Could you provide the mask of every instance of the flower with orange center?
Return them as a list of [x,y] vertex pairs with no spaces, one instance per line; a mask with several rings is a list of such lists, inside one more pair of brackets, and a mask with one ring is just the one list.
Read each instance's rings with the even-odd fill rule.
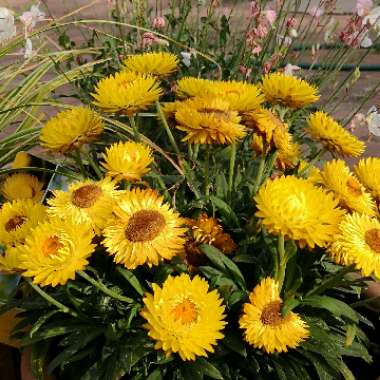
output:
[[287,352],[289,349],[298,347],[310,335],[308,326],[299,315],[293,312],[288,312],[284,317],[281,313],[283,300],[280,297],[279,285],[273,278],[264,278],[253,290],[249,297],[250,302],[244,304],[244,309],[239,321],[240,326],[244,331],[244,338],[249,344],[270,354],[274,353]]
[[104,231],[105,238],[103,243],[110,254],[114,256],[115,263],[121,263],[130,269],[135,268],[140,265],[147,264],[148,266],[157,265],[164,259],[169,260],[176,255],[183,251],[185,240],[184,236],[186,229],[182,227],[184,221],[168,204],[164,203],[163,198],[151,189],[135,189],[125,192],[120,196],[114,209],[116,217]]
[[22,243],[32,228],[34,228],[40,222],[45,220],[46,216],[46,207],[40,204],[36,203],[29,199],[17,200],[12,202],[8,202],[3,205],[0,210],[0,244],[10,246],[15,244]]
[[58,285],[64,285],[69,280],[74,280],[76,272],[84,269],[88,263],[88,260],[96,246],[92,242],[94,234],[90,227],[86,224],[77,222],[70,218],[64,220],[57,218],[53,218],[48,221],[41,223],[29,233],[25,240],[25,244],[17,247],[21,264],[21,268],[24,269],[23,276],[32,277],[34,283],[44,286],[50,285],[54,287]]
[[322,180],[322,184],[335,195],[337,199],[339,199],[340,206],[351,211],[355,211],[359,213],[366,214],[374,216],[376,213],[376,206],[371,194],[367,192],[365,188],[351,172],[346,163],[342,160],[333,160],[326,163],[320,173]]
[[339,226],[339,231],[335,238],[334,242],[329,250],[330,255],[334,258],[337,263],[345,265],[355,265],[356,269],[361,271],[364,276],[370,276],[373,274],[380,280],[380,223],[377,218],[362,214],[354,213],[351,215],[346,215]]
[[222,300],[217,290],[209,291],[208,282],[196,275],[192,280],[186,273],[176,277],[168,276],[161,289],[157,284],[153,284],[153,294],[147,293],[144,298],[144,307],[140,314],[147,322],[144,327],[148,330],[149,337],[156,341],[155,348],[163,350],[167,356],[177,353],[183,361],[194,360],[201,355],[207,357],[208,352],[214,352],[213,346],[217,344],[218,340],[223,338],[222,331],[226,323],[224,314],[225,308],[222,304]]
[[49,207],[47,212],[53,216],[63,218],[67,217],[72,218],[80,223],[85,223],[90,224],[97,234],[109,223],[115,202],[115,199],[120,192],[115,190],[116,184],[107,178],[97,182],[89,180],[81,182],[75,182],[69,185],[68,191],[54,190],[54,197],[48,200]]

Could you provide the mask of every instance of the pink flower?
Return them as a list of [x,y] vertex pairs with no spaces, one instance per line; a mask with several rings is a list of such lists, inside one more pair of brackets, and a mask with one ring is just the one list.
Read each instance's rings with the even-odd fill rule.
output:
[[252,51],[251,51],[253,55],[257,55],[261,53],[262,49],[261,45],[257,44],[256,43],[254,47],[253,45]]
[[268,74],[270,72],[273,65],[271,62],[268,62],[264,63],[262,71],[264,75]]
[[253,29],[253,32],[255,36],[259,38],[263,38],[267,35],[268,31],[266,27],[267,26],[261,25],[263,24],[258,24],[256,28]]
[[297,21],[295,17],[291,17],[287,20],[286,24],[287,28],[295,28],[297,25]]
[[252,69],[251,68],[247,68],[246,66],[241,65],[239,68],[240,73],[244,75],[246,79],[247,78],[248,78],[252,71]]
[[165,18],[161,16],[158,16],[154,18],[152,22],[152,27],[156,29],[161,29],[165,28],[166,24]]
[[295,72],[299,71],[301,68],[299,66],[288,63],[285,67],[284,70],[284,74],[290,76],[295,76],[296,73]]
[[310,16],[314,17],[318,19],[324,14],[324,8],[322,7],[312,6],[309,10],[308,12]]
[[357,0],[356,9],[356,13],[361,17],[368,15],[373,6],[373,1],[371,0]]
[[274,23],[277,17],[277,14],[275,10],[269,9],[263,12],[266,18],[270,25]]
[[39,5],[33,5],[30,10],[25,12],[20,16],[20,21],[24,24],[25,30],[30,33],[37,23],[37,22],[41,21],[45,19],[45,13],[41,11],[40,12]]
[[160,45],[164,45],[168,46],[169,45],[168,41],[159,38],[153,33],[149,32],[145,32],[143,35],[143,38],[142,43],[144,48],[155,44]]
[[348,128],[349,131],[354,132],[356,128],[365,125],[366,117],[363,113],[359,113],[354,116],[349,125]]
[[249,17],[253,18],[257,18],[260,14],[260,8],[257,3],[256,1],[251,1],[250,4],[249,13]]

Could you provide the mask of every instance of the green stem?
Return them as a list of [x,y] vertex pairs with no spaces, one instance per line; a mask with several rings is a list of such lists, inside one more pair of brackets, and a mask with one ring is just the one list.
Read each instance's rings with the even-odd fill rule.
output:
[[81,156],[81,153],[79,149],[76,149],[75,152],[75,160],[80,169],[80,173],[81,173],[83,177],[87,177],[83,163]]
[[265,166],[265,157],[262,157],[258,168],[257,174],[254,185],[253,190],[253,194],[254,196],[257,192],[262,182]]
[[37,285],[34,284],[31,280],[27,278],[26,280],[31,287],[43,298],[49,303],[57,307],[61,312],[72,315],[73,317],[77,317],[78,316],[76,312],[72,310],[68,307],[64,305],[52,297],[44,291]]
[[134,133],[135,140],[138,141],[140,140],[140,136],[137,124],[136,123],[134,115],[133,115],[129,117],[129,120]]
[[232,144],[231,146],[230,161],[229,171],[228,190],[229,196],[231,196],[233,188],[234,171],[235,167],[236,159],[236,144]]
[[128,303],[134,303],[134,300],[132,299],[119,294],[113,291],[100,282],[87,275],[84,271],[79,271],[78,274],[83,278],[100,290],[100,291],[109,296],[120,301]]
[[103,175],[99,167],[94,161],[92,157],[91,153],[88,153],[87,157],[90,165],[94,170],[99,179],[100,179],[104,176]]
[[168,136],[170,142],[178,157],[181,157],[181,153],[176,142],[168,124],[166,118],[164,114],[161,106],[159,102],[157,100],[156,104],[156,108],[160,119],[163,125]]
[[278,241],[278,267],[276,280],[278,281],[279,285],[280,293],[282,288],[285,276],[287,260],[285,249],[285,245],[284,236],[280,234]]
[[206,146],[206,153],[205,170],[204,175],[205,173],[205,180],[204,184],[205,188],[205,195],[206,203],[208,203],[209,199],[210,184],[209,169],[210,158],[210,154],[208,146]]

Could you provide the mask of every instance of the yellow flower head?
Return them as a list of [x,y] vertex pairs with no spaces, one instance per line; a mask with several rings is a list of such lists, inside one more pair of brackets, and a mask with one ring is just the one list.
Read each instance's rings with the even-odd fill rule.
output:
[[107,175],[114,177],[118,181],[124,179],[128,181],[139,181],[149,170],[149,166],[153,161],[152,151],[150,147],[144,144],[130,141],[126,142],[121,142],[112,144],[103,155],[104,162],[102,164],[107,171]]
[[236,111],[231,111],[229,103],[221,99],[215,98],[195,98],[189,100],[178,106],[175,116],[177,124],[176,128],[187,133],[182,141],[186,141],[190,143],[201,144],[232,144],[245,136],[246,132],[245,127],[240,123],[241,119],[238,115]]
[[299,315],[293,312],[288,312],[286,316],[282,316],[281,311],[283,301],[280,297],[279,285],[273,278],[264,278],[253,290],[249,297],[250,302],[244,304],[244,310],[239,322],[240,326],[244,331],[245,340],[254,347],[262,350],[269,354],[275,353],[286,352],[290,349],[297,347],[310,336],[308,325]]
[[364,187],[350,171],[348,167],[343,160],[332,160],[324,165],[322,172],[321,170],[322,184],[329,190],[331,190],[339,201],[341,207],[353,211],[360,213],[371,215],[375,215],[375,204],[370,194],[366,192]]
[[264,137],[268,145],[272,140],[273,136],[273,132],[278,129],[284,129],[284,123],[276,116],[269,110],[263,108],[259,108],[258,110],[251,112],[245,116],[245,123],[249,128],[254,130],[255,132]]
[[127,71],[122,71],[100,80],[96,86],[95,91],[92,95],[94,99],[93,103],[105,112],[112,113],[118,113],[130,116],[141,110],[144,110],[157,101],[162,93],[156,78]]
[[360,270],[364,276],[369,276],[373,274],[380,280],[380,223],[376,218],[361,214],[355,213],[351,215],[347,214],[342,221],[339,227],[339,232],[335,237],[334,242],[329,250],[330,253],[337,263],[347,265],[354,264],[357,270]]
[[17,169],[30,166],[31,160],[31,159],[28,153],[24,151],[19,151],[15,156],[15,158],[12,164],[12,168],[15,169]]
[[0,274],[14,274],[20,271],[22,266],[20,259],[19,251],[16,247],[11,246],[6,248],[6,250],[1,254],[0,252]]
[[278,152],[276,163],[277,167],[283,170],[287,168],[293,168],[297,163],[299,159],[300,155],[300,148],[298,144],[293,141],[293,136],[289,133],[287,124],[283,124],[274,130],[273,135],[273,142]]
[[153,294],[146,294],[144,301],[144,308],[140,313],[147,322],[144,327],[148,330],[149,337],[156,341],[155,348],[162,349],[168,357],[173,353],[178,353],[183,361],[194,360],[198,357],[203,356],[207,357],[208,352],[214,352],[213,346],[217,344],[218,340],[223,338],[222,330],[227,323],[223,321],[225,308],[217,290],[209,291],[208,282],[196,275],[192,280],[186,273],[175,277],[169,276],[161,287],[153,283]]
[[65,219],[53,218],[48,221],[41,223],[26,237],[24,245],[18,247],[22,266],[25,271],[23,275],[27,277],[33,277],[33,283],[45,286],[50,285],[54,287],[58,285],[62,285],[66,284],[68,280],[74,280],[76,272],[84,269],[88,263],[88,259],[96,247],[91,243],[94,236],[92,231],[87,224],[77,223],[73,220],[69,218]]
[[319,96],[317,88],[303,80],[292,76],[285,75],[281,73],[272,73],[263,77],[262,82],[262,90],[264,93],[267,100],[268,101],[273,104],[282,104],[292,108],[301,108],[318,101],[320,96]]
[[9,245],[21,243],[29,233],[31,229],[46,218],[46,208],[40,204],[36,203],[29,199],[22,200],[17,200],[3,204],[0,210],[0,244]]
[[365,144],[345,129],[331,117],[321,110],[311,115],[307,122],[309,127],[305,130],[317,141],[318,141],[327,149],[332,153],[341,156],[347,156],[358,157],[365,151]]
[[338,225],[344,212],[342,209],[337,208],[338,202],[334,196],[321,188],[315,187],[308,180],[297,178],[293,176],[283,176],[272,180],[268,180],[260,189],[255,198],[258,210],[256,215],[261,218],[263,223],[270,233],[277,235],[283,235],[288,238],[299,241],[300,245],[307,245],[312,248],[316,245],[322,247],[326,246],[333,239],[333,235],[337,232]]
[[374,198],[379,202],[380,200],[380,158],[370,157],[371,158],[361,159],[359,162],[354,168],[356,174],[361,182],[371,193]]
[[0,187],[1,194],[9,201],[19,199],[31,199],[37,202],[41,201],[43,194],[43,185],[36,176],[25,173],[16,173],[11,175],[6,177],[6,178]]
[[124,264],[128,269],[133,269],[140,265],[146,264],[150,267],[154,265],[158,265],[160,261],[164,259],[169,260],[182,251],[185,243],[184,234],[187,229],[180,227],[184,222],[174,210],[170,209],[169,205],[163,202],[163,198],[151,189],[142,190],[137,188],[126,192],[118,199],[118,203],[114,210],[117,217],[112,224],[104,230],[104,234],[105,238],[103,243],[110,254],[114,256],[114,262]]
[[168,76],[177,70],[177,68],[179,61],[177,56],[173,54],[165,52],[151,52],[149,53],[140,54],[129,56],[124,62],[124,67],[127,71],[131,71],[140,74],[148,74],[160,78]]
[[252,111],[260,107],[260,106],[265,100],[260,90],[256,85],[244,82],[236,81],[213,81],[205,79],[190,77],[186,77],[179,80],[177,84],[177,94],[181,97],[216,97],[228,101],[231,110],[236,111],[240,113]]
[[107,225],[112,217],[112,212],[118,192],[115,188],[116,184],[107,178],[97,182],[89,180],[81,182],[75,182],[69,185],[68,191],[54,190],[54,197],[48,200],[49,207],[48,210],[49,215],[60,218],[72,218],[79,223],[90,225],[97,234]]
[[194,241],[199,244],[207,244],[212,245],[219,249],[224,253],[229,254],[233,252],[236,248],[236,244],[232,239],[230,235],[224,232],[222,227],[215,218],[209,217],[206,213],[202,213],[195,219],[188,219],[187,224],[190,228]]
[[103,132],[103,124],[101,119],[97,113],[87,107],[75,107],[69,110],[59,112],[56,116],[50,119],[41,130],[40,139],[41,146],[53,152],[64,153],[71,150],[79,148],[83,145],[91,142],[97,139],[99,135]]

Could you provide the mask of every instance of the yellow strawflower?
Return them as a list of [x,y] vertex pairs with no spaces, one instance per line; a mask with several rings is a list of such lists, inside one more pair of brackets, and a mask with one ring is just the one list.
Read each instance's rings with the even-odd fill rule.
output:
[[12,166],[13,169],[17,169],[30,166],[31,160],[31,159],[28,153],[24,151],[19,151],[15,156]]
[[265,99],[257,85],[239,81],[213,81],[201,78],[185,77],[178,81],[177,86],[177,94],[181,97],[214,97],[222,99],[228,102],[231,110],[241,113],[253,111],[261,106]]
[[22,264],[20,258],[19,251],[16,247],[11,246],[6,248],[6,250],[1,254],[0,252],[0,274],[14,274],[20,271],[22,267]]
[[122,71],[100,80],[96,85],[94,93],[91,94],[94,99],[93,104],[108,113],[116,113],[131,116],[137,112],[146,109],[157,101],[162,93],[162,91],[156,79],[152,76],[148,76],[126,71]]
[[54,196],[48,200],[49,207],[48,210],[49,215],[62,218],[71,218],[75,220],[79,223],[90,225],[97,234],[109,223],[112,216],[112,212],[118,192],[115,188],[116,184],[108,178],[96,182],[91,180],[87,180],[79,182],[75,182],[70,184],[67,191],[57,190],[53,192]]
[[284,129],[284,124],[274,113],[269,110],[262,108],[256,110],[245,115],[245,123],[249,129],[253,129],[257,133],[265,138],[266,143],[271,143],[273,136],[273,132],[278,129]]
[[36,203],[29,199],[25,199],[23,200],[17,200],[3,204],[0,210],[0,244],[7,245],[11,245],[19,243],[22,243],[32,228],[33,228],[41,221],[46,220],[46,208],[40,204]]
[[231,111],[229,103],[221,99],[215,98],[194,98],[187,101],[178,106],[175,117],[177,123],[176,128],[188,134],[182,140],[190,143],[199,144],[232,144],[243,138],[246,134],[246,128],[240,123],[241,119],[236,111]]
[[209,352],[213,352],[218,340],[223,338],[222,330],[226,324],[224,312],[225,308],[222,303],[222,299],[216,290],[209,291],[208,282],[196,275],[192,280],[186,273],[176,277],[168,276],[161,289],[157,284],[153,284],[153,294],[147,294],[144,298],[144,308],[140,313],[147,322],[144,327],[148,330],[149,337],[156,341],[155,348],[163,350],[167,356],[177,352],[183,361],[193,360],[201,356],[207,357]]
[[310,181],[292,176],[283,176],[272,180],[268,180],[260,189],[255,199],[258,210],[256,214],[259,218],[262,218],[262,222],[269,232],[275,235],[282,235],[288,238],[298,241],[301,246],[307,245],[311,248],[318,246],[323,247],[332,241],[334,235],[338,229],[338,225],[345,211],[338,208],[338,202],[333,195],[321,188],[315,187]]
[[329,190],[331,190],[339,201],[341,207],[349,210],[370,215],[375,215],[376,213],[375,209],[376,207],[371,195],[366,191],[364,187],[350,171],[344,160],[332,160],[324,165],[323,169],[320,173],[323,185]]
[[266,100],[273,104],[281,104],[293,108],[301,108],[318,101],[320,97],[317,88],[303,80],[292,76],[285,75],[281,73],[272,73],[263,77],[262,82],[262,90],[265,94]]
[[41,201],[43,194],[43,184],[39,181],[37,177],[33,175],[25,173],[16,173],[6,177],[6,179],[1,183],[0,188],[1,193],[5,199],[9,201],[19,199],[29,199],[33,200],[37,202]]
[[129,269],[133,269],[140,265],[146,264],[150,267],[154,265],[158,265],[164,259],[169,260],[183,250],[185,241],[184,236],[186,229],[182,227],[184,221],[168,204],[164,203],[163,198],[157,194],[153,189],[146,189],[142,190],[137,188],[126,192],[118,199],[117,205],[114,210],[116,217],[114,221],[104,230],[104,244],[109,254],[113,255],[115,263],[120,263],[124,265]]
[[94,236],[93,232],[87,224],[79,223],[69,218],[65,219],[53,218],[48,221],[41,223],[29,233],[25,240],[25,244],[18,247],[23,270],[24,268],[23,276],[32,277],[34,283],[44,286],[50,285],[54,287],[58,285],[62,285],[66,284],[68,280],[74,280],[76,272],[84,269],[88,263],[88,260],[95,248],[95,245],[91,243]]
[[289,132],[287,124],[282,124],[284,125],[280,126],[273,131],[273,143],[277,150],[278,154],[276,161],[276,166],[282,170],[289,168],[293,168],[297,163],[299,159],[300,155],[300,148],[298,144],[293,141],[293,136]]
[[347,156],[356,157],[360,156],[365,150],[365,144],[345,129],[329,115],[322,111],[319,111],[312,114],[307,121],[308,126],[306,132],[310,134],[312,138],[319,142],[328,150],[332,153],[343,157]]
[[380,158],[370,157],[371,158],[361,159],[358,163],[354,168],[356,174],[361,182],[371,193],[374,198],[379,202],[380,200]]
[[88,107],[73,107],[72,109],[59,112],[56,116],[50,119],[41,130],[40,139],[41,146],[53,152],[64,153],[71,150],[79,148],[83,145],[91,142],[97,139],[99,135],[103,132],[103,123],[99,115]]
[[249,303],[245,303],[243,313],[239,321],[240,326],[244,331],[244,337],[247,342],[254,347],[262,350],[269,354],[286,352],[290,349],[297,347],[310,336],[308,325],[298,314],[291,311],[282,317],[281,311],[283,302],[280,296],[279,285],[273,278],[265,278],[254,288],[249,297]]
[[125,142],[120,142],[112,144],[103,155],[104,162],[101,164],[106,170],[108,176],[114,177],[117,182],[123,179],[129,181],[139,181],[145,174],[149,172],[149,165],[154,161],[151,148],[148,146],[141,143],[131,141]]
[[342,221],[339,227],[339,232],[335,237],[334,242],[328,251],[338,264],[349,265],[354,264],[356,269],[361,271],[364,276],[370,276],[373,274],[380,280],[380,222],[376,218],[366,215],[355,213],[351,215],[347,214]]
[[140,74],[148,74],[160,78],[168,76],[177,70],[177,68],[179,61],[177,56],[171,53],[163,52],[149,52],[151,53],[138,54],[129,56],[128,58],[124,60],[124,70],[131,71]]

